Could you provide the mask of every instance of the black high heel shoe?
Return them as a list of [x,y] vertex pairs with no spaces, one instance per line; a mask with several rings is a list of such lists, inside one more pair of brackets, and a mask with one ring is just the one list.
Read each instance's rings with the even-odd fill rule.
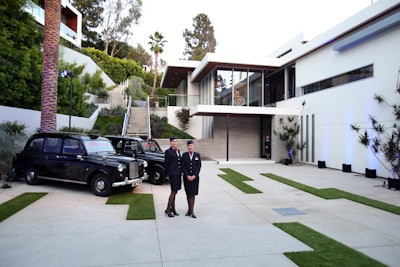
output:
[[190,211],[187,211],[185,215],[186,216],[191,216],[192,215]]
[[168,217],[174,217],[173,212],[172,214],[171,210],[167,209],[166,208],[165,213]]
[[193,212],[191,215],[192,218],[197,218],[195,214]]
[[174,208],[173,210],[170,211],[172,212],[174,216],[179,216],[179,215]]

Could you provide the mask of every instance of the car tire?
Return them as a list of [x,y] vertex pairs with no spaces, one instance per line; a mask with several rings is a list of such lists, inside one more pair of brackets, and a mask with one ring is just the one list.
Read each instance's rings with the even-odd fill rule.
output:
[[40,182],[39,178],[37,177],[37,173],[35,169],[33,168],[28,168],[25,172],[24,178],[26,183],[29,185],[38,185]]
[[158,166],[153,166],[153,167],[149,169],[149,178],[148,178],[150,182],[151,183],[155,185],[161,185],[165,183],[166,177],[166,173],[164,169],[162,167]]
[[92,179],[90,184],[92,192],[97,196],[99,196],[106,197],[110,195],[112,190],[112,184],[110,179],[107,175],[102,173],[97,173],[99,174],[94,175]]

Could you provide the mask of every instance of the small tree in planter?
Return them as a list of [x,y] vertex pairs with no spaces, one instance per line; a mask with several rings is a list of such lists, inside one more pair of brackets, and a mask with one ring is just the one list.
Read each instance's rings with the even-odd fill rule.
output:
[[277,130],[275,129],[274,128],[273,133],[279,137],[279,138],[284,144],[287,150],[288,154],[288,161],[290,162],[284,162],[290,164],[295,160],[297,153],[297,151],[301,150],[305,148],[306,143],[305,141],[302,145],[296,140],[298,140],[298,136],[300,132],[300,125],[298,125],[296,121],[294,116],[288,116],[287,119],[287,123],[285,123],[284,118],[280,118],[279,121],[280,126],[281,124],[281,130]]
[[[384,104],[391,108],[394,119],[394,124],[388,127],[378,122],[374,116],[369,115],[369,120],[372,127],[364,128],[364,132],[358,135],[359,143],[368,148],[372,151],[374,155],[383,167],[390,171],[392,178],[388,178],[389,184],[389,188],[395,188],[400,191],[400,145],[400,104],[390,104],[380,95],[374,94],[374,100],[379,104]],[[400,70],[399,70],[396,88],[396,93],[400,94]],[[352,130],[359,132],[362,128],[354,124],[351,125]],[[383,154],[386,163],[379,159],[378,155],[379,153]],[[388,163],[390,167],[387,166]]]
[[183,107],[182,109],[175,111],[175,114],[179,122],[179,125],[182,130],[185,131],[188,129],[189,129],[190,111],[190,109]]

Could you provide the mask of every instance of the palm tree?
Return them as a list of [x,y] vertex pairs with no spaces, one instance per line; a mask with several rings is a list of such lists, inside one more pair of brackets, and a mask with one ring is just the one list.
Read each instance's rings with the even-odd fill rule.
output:
[[41,114],[41,122],[40,127],[42,132],[56,131],[57,100],[58,65],[60,31],[61,11],[61,0],[45,0],[44,3],[45,15],[44,38],[43,72],[42,83]]
[[168,41],[164,40],[164,36],[160,33],[159,32],[155,32],[154,35],[150,35],[149,37],[151,41],[150,40],[148,44],[151,46],[150,50],[154,52],[155,60],[154,80],[153,84],[152,93],[152,97],[154,97],[155,93],[157,80],[158,72],[158,55],[164,51],[163,49],[164,45],[164,44]]

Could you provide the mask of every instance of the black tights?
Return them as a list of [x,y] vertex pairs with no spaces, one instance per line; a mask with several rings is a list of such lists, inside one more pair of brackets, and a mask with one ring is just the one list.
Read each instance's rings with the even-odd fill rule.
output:
[[167,210],[169,210],[173,212],[175,211],[176,213],[175,206],[175,197],[178,191],[171,191],[171,193],[169,197],[168,203]]
[[195,214],[193,213],[195,200],[195,195],[187,195],[188,211],[191,214]]

